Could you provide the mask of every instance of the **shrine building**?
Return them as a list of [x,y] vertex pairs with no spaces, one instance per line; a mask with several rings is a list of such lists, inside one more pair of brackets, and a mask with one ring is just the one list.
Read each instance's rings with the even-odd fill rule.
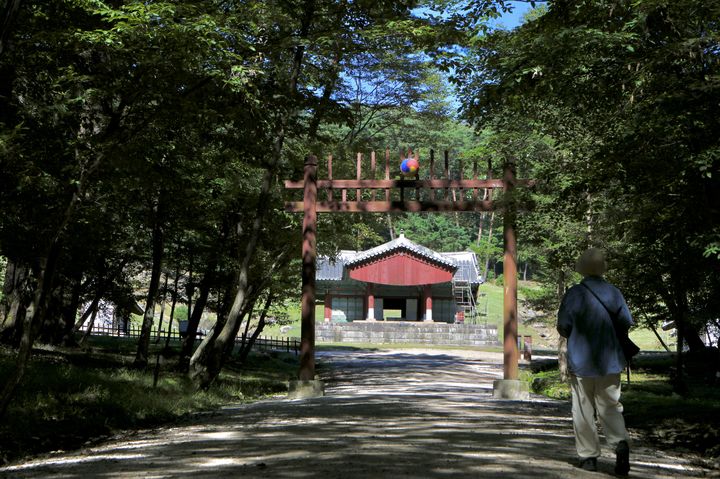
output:
[[365,251],[342,250],[335,258],[319,257],[317,262],[316,281],[317,299],[324,302],[324,322],[393,321],[459,323],[471,322],[476,314],[475,300],[479,286],[483,281],[479,274],[477,258],[474,252],[437,252],[412,242],[401,233],[398,238]]

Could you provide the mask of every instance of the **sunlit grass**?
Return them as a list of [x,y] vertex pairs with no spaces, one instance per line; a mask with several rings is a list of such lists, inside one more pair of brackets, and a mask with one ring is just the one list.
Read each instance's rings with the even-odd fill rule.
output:
[[[665,351],[657,337],[650,329],[644,328],[636,328],[630,332],[630,337],[642,350],[649,351]],[[675,339],[670,336],[670,332],[666,332],[658,329],[658,333],[661,337],[667,346],[674,350],[675,343]]]

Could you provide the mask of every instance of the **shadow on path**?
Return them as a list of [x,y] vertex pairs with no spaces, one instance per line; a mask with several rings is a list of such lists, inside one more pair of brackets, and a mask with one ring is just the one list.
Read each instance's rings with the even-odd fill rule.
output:
[[[569,403],[533,397],[530,401],[508,401],[492,399],[492,381],[502,376],[501,355],[485,353],[390,351],[386,352],[326,351],[318,353],[318,360],[324,364],[327,397],[292,401],[281,398],[225,408],[190,425],[146,431],[79,452],[57,454],[0,469],[0,477],[87,478],[168,478],[172,477],[375,478],[393,477],[412,478],[540,478],[601,477],[613,473],[613,454],[605,450],[597,474],[577,470]],[[714,473],[636,443],[633,450],[631,478],[708,477]]]

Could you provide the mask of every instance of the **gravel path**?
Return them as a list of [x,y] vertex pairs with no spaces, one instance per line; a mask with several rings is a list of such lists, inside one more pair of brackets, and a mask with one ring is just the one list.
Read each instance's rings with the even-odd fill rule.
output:
[[[399,350],[379,352],[336,351],[318,353],[318,362],[331,366],[319,369],[326,384],[326,397],[306,400],[271,399],[248,405],[232,406],[199,418],[193,424],[142,431],[78,452],[52,454],[36,460],[0,469],[2,478],[174,478],[178,477],[307,478],[526,478],[597,478],[613,474],[614,458],[610,450],[604,450],[597,474],[577,469],[568,403],[533,396],[530,401],[509,401],[492,399],[492,380],[502,376],[502,359],[499,354],[458,351]],[[689,459],[661,452],[634,441],[631,478],[720,477],[720,473],[693,465]]]

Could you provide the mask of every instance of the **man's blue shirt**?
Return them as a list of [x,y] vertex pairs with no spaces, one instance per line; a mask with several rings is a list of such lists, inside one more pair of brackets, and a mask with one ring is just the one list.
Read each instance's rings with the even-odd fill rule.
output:
[[[570,288],[564,296],[558,314],[557,329],[560,335],[568,339],[568,366],[571,373],[580,377],[595,377],[619,373],[624,369],[626,362],[608,311],[583,285],[579,284]],[[594,291],[610,311],[619,311],[618,322],[620,328],[628,329],[634,324],[628,307],[620,291],[600,277],[588,276],[581,282]]]

